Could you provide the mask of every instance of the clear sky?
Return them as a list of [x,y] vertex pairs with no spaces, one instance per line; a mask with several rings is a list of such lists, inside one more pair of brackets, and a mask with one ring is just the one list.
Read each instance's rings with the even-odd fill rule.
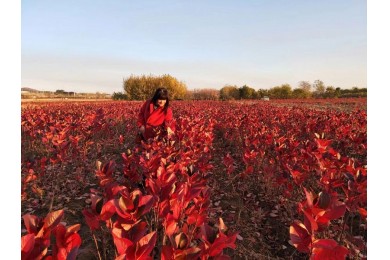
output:
[[313,1],[305,0],[239,1],[235,0],[193,1],[168,0],[164,1],[131,1],[69,0],[65,1],[37,0],[31,1],[21,0],[21,86],[43,90],[63,90],[81,92],[104,92],[109,93],[121,91],[123,79],[132,75],[158,75],[169,74],[186,83],[188,89],[211,88],[219,89],[228,84],[240,86],[247,85],[256,89],[265,89],[287,83],[295,88],[301,80],[312,82],[320,78],[327,86],[346,88],[357,87],[367,87],[367,2],[362,0],[342,0]]

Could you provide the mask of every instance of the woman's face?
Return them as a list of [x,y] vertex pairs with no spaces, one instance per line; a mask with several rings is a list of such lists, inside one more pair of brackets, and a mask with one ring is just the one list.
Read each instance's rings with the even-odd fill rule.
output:
[[158,99],[157,101],[157,105],[160,107],[164,107],[164,106],[166,102],[166,100],[162,99]]

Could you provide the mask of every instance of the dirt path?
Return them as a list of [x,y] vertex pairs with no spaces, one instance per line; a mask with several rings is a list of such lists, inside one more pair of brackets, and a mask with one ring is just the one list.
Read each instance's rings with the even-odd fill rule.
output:
[[237,250],[227,249],[226,253],[234,259],[307,259],[307,255],[299,253],[296,248],[289,244],[289,228],[291,220],[285,210],[279,203],[279,197],[272,197],[269,191],[265,190],[263,184],[260,179],[253,176],[247,178],[233,177],[245,166],[237,164],[235,172],[230,176],[226,173],[226,168],[223,163],[223,156],[231,149],[236,149],[228,144],[223,138],[221,133],[216,132],[213,144],[215,150],[213,151],[214,157],[213,165],[215,166],[209,182],[212,192],[211,198],[212,202],[210,212],[210,217],[216,219],[221,216],[231,232],[238,231],[241,238],[236,240]]

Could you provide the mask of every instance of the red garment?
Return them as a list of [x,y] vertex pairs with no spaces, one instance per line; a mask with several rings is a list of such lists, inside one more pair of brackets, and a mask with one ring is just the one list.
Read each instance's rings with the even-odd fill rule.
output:
[[175,127],[173,119],[173,115],[172,111],[170,107],[168,107],[166,115],[164,112],[164,108],[159,107],[155,109],[153,104],[151,100],[147,100],[142,106],[138,115],[138,119],[137,124],[138,127],[145,126],[144,138],[146,139],[153,138],[159,134],[165,134],[167,127],[170,127],[172,131],[175,131]]

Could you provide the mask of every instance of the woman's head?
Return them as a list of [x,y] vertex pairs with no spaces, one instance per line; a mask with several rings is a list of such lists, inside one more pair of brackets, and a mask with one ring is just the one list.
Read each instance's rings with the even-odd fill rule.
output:
[[152,103],[157,106],[164,107],[165,112],[166,111],[169,105],[169,103],[168,90],[165,88],[158,88],[155,92],[153,97],[152,99]]

